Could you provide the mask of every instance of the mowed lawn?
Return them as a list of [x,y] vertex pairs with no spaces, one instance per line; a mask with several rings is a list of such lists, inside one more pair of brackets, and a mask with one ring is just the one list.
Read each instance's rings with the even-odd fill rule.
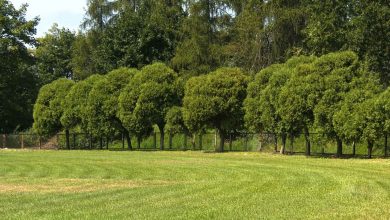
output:
[[301,156],[285,156],[255,153],[226,153],[222,154],[195,152],[120,152],[98,151],[15,151],[1,150],[0,155],[0,219],[390,219],[390,160],[380,159],[369,160],[357,159],[308,158]]

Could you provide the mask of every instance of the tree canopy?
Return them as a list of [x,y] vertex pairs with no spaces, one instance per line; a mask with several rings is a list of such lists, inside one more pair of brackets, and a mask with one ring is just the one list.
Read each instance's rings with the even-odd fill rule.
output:
[[243,104],[246,94],[247,85],[249,81],[249,77],[243,73],[240,69],[234,68],[221,68],[207,75],[191,78],[187,83],[185,89],[185,94],[183,104],[184,109],[183,110],[185,123],[191,131],[196,131],[200,129],[204,126],[215,128],[218,132],[220,136],[220,145],[218,151],[224,151],[224,146],[225,138],[228,133],[234,130],[239,130],[242,128],[244,117]]

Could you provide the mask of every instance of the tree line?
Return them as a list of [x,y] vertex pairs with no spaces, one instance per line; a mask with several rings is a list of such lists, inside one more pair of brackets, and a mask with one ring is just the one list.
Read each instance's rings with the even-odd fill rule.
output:
[[[9,0],[0,0],[1,21],[0,26],[0,122],[0,132],[7,133],[29,129],[33,122],[33,107],[41,87],[58,79],[70,79],[75,82],[88,81],[97,74],[103,75],[123,67],[141,70],[145,67],[157,62],[163,63],[177,74],[183,84],[193,77],[206,77],[211,72],[219,71],[222,67],[239,68],[251,79],[259,72],[277,63],[281,65],[292,57],[298,56],[319,57],[332,52],[345,51],[353,51],[365,68],[379,79],[379,83],[385,88],[389,85],[390,73],[390,56],[389,52],[390,40],[390,9],[387,0],[370,1],[366,0],[328,0],[324,1],[304,0],[291,1],[287,0],[88,0],[84,19],[81,23],[80,30],[76,32],[55,25],[43,36],[38,38],[34,36],[39,18],[28,20],[24,17],[28,8],[26,4],[17,10]],[[185,104],[182,93],[179,100]],[[171,117],[177,119],[172,112]]]
[[80,131],[98,137],[108,136],[120,131],[126,137],[128,148],[132,150],[131,136],[137,137],[138,149],[143,138],[148,137],[156,126],[160,131],[160,149],[164,151],[164,141],[165,133],[185,133],[195,138],[195,134],[201,134],[210,129],[216,130],[220,139],[217,151],[224,151],[225,139],[232,133],[246,131],[257,133],[264,132],[274,134],[276,147],[280,138],[281,153],[285,153],[287,137],[293,139],[303,133],[306,141],[306,154],[311,155],[311,133],[319,133],[329,140],[334,140],[337,144],[337,157],[343,154],[343,143],[366,142],[370,158],[374,143],[385,137],[385,143],[381,144],[387,153],[387,136],[390,131],[390,89],[383,86],[378,75],[370,71],[354,52],[345,52],[331,53],[321,56],[294,56],[284,63],[271,65],[253,76],[239,68],[223,67],[204,75],[186,78],[177,74],[174,70],[162,63],[156,63],[146,66],[141,69],[121,68],[112,71],[105,75],[94,75],[84,80],[76,82],[68,79],[59,79],[42,87],[34,108],[34,129],[41,135],[54,134],[65,129],[69,143],[69,130]]

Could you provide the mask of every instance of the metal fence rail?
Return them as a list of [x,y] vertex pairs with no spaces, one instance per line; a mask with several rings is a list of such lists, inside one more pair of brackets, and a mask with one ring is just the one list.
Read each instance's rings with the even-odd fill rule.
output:
[[[69,145],[66,144],[66,135],[61,133],[48,137],[42,136],[35,134],[21,134],[3,134],[0,138],[0,148],[19,149],[42,149],[97,150],[101,149],[116,150],[127,150],[128,148],[124,136],[120,133],[108,136],[95,136],[84,133],[69,133]],[[252,151],[277,152],[281,150],[282,140],[280,135],[265,133],[260,133],[256,134],[250,133],[232,133],[225,138],[224,151]],[[212,132],[207,132],[200,135],[191,136],[184,134],[177,134],[173,135],[167,134],[164,135],[164,150],[194,150],[213,151],[220,145],[220,140],[216,133]],[[323,134],[313,133],[310,134],[311,152],[312,155],[335,155],[337,150],[335,141],[327,140]],[[131,142],[133,150],[156,150],[160,149],[160,135],[157,131],[141,141],[138,148],[137,138],[131,136]],[[285,153],[290,154],[304,154],[306,149],[306,143],[304,135],[297,135],[293,139],[287,137]],[[367,143],[357,142],[354,144],[343,144],[343,155],[367,155]],[[385,137],[375,143],[373,151],[373,156],[387,156],[387,152],[385,152]]]

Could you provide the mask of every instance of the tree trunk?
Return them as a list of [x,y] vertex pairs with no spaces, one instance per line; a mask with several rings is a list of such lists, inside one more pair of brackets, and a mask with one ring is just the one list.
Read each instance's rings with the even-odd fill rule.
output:
[[107,135],[106,140],[106,148],[108,151],[109,147],[109,137]]
[[307,128],[306,130],[305,128],[305,133],[306,149],[306,156],[310,156],[311,154],[311,148],[310,135]]
[[372,157],[372,151],[374,143],[372,141],[368,141],[368,158],[371,159]]
[[173,144],[173,135],[171,130],[169,133],[169,149],[172,150]]
[[287,137],[286,134],[282,134],[281,136],[282,140],[282,146],[280,152],[280,154],[285,154],[286,146],[286,141]]
[[[43,148],[42,147],[42,138],[43,137],[39,136],[39,149]],[[6,141],[6,135],[3,137],[5,137],[5,141]],[[4,142],[4,143],[5,143],[6,142]]]
[[71,149],[70,144],[70,137],[69,130],[67,129],[65,130],[66,140],[66,148],[70,150]]
[[224,132],[220,131],[219,134],[220,138],[220,142],[219,147],[217,150],[217,152],[224,152],[224,150],[225,136]]
[[99,144],[100,142],[100,149],[103,149],[103,137],[100,137]]
[[191,140],[192,144],[192,148],[195,152],[196,148],[196,134],[192,134],[192,139]]
[[278,151],[278,139],[277,134],[274,134],[274,152],[277,153]]
[[124,130],[124,135],[126,139],[128,150],[133,150],[131,140],[130,133],[126,130],[125,132]]
[[388,136],[386,133],[385,137],[384,150],[384,157],[387,157],[388,155]]
[[262,151],[262,147],[264,136],[263,135],[265,134],[261,133],[260,132],[259,145],[258,150],[261,151]]
[[353,157],[357,156],[356,155],[356,144],[354,140],[353,145],[353,150],[352,154],[353,152]]
[[160,150],[164,150],[164,141],[165,135],[164,130],[164,126],[159,126],[160,134]]
[[341,139],[337,137],[336,139],[337,145],[337,151],[336,155],[337,157],[341,157],[343,154],[342,149],[343,151],[342,147],[343,148],[342,140]]

